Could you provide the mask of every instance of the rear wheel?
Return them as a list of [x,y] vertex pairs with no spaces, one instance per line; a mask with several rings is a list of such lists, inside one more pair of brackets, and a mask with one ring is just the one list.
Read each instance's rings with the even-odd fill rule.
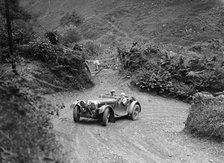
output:
[[80,110],[79,106],[75,106],[73,110],[73,118],[74,122],[79,122],[80,118]]
[[135,121],[136,119],[137,121],[139,117],[140,107],[138,104],[136,104],[133,109],[132,113],[131,114],[131,119]]
[[102,121],[103,126],[107,126],[109,121],[110,115],[110,110],[108,108],[104,111]]

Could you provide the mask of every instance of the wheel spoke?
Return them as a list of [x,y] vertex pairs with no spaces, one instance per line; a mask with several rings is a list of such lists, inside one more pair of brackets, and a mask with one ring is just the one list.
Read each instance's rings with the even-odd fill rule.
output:
[[136,107],[133,112],[133,118],[136,119],[138,117],[139,113],[139,109],[140,108]]

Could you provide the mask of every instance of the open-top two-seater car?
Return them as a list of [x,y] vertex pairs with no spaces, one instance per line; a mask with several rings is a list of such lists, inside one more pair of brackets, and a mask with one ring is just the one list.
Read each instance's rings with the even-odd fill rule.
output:
[[81,101],[77,100],[69,107],[73,109],[73,118],[75,122],[79,122],[81,117],[97,119],[101,120],[103,125],[105,126],[110,122],[115,122],[115,118],[118,117],[125,116],[129,116],[132,120],[136,120],[139,118],[139,114],[141,111],[141,106],[139,102],[133,97],[130,96],[126,96],[123,92],[119,95],[115,95],[115,91],[111,91],[110,94],[102,95],[98,98],[99,99],[93,100]]

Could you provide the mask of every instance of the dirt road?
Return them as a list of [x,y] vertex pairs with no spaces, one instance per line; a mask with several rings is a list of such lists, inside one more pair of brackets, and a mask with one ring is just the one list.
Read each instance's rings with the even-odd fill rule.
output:
[[[70,160],[75,163],[81,163],[85,162],[90,163],[98,163],[96,162],[109,163],[115,162],[117,163],[140,162],[144,163],[159,162],[193,162],[197,163],[216,162],[224,162],[223,145],[207,140],[200,140],[197,138],[193,138],[182,131],[184,127],[184,122],[187,116],[188,104],[178,101],[150,95],[130,89],[129,85],[129,81],[120,75],[114,70],[108,69],[100,72],[95,78],[96,85],[94,88],[80,92],[61,93],[48,97],[54,102],[65,101],[66,108],[60,112],[60,117],[53,120],[54,130],[59,136],[60,141],[68,153],[67,153]],[[106,127],[101,126],[100,122],[94,120],[82,119],[80,123],[73,123],[72,110],[69,109],[70,104],[77,99],[92,99],[100,94],[109,92],[111,89],[115,89],[117,93],[125,92],[125,93],[136,97],[142,105],[142,112],[138,121],[132,121],[127,118],[123,118],[117,119],[116,123],[111,123]]]

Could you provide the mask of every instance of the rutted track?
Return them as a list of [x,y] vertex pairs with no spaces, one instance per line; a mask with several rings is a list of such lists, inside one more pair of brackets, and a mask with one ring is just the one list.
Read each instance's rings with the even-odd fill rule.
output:
[[[184,122],[187,116],[187,111],[190,105],[174,100],[172,100],[150,95],[133,90],[132,91],[128,85],[129,81],[118,74],[118,72],[113,70],[108,69],[103,71],[97,75],[95,80],[96,84],[94,88],[80,92],[60,93],[50,97],[51,100],[56,102],[61,101],[65,102],[66,106],[65,110],[61,111],[60,117],[53,120],[54,128],[55,132],[58,133],[61,142],[65,148],[72,163],[73,162],[119,162],[148,162],[146,163],[155,162],[207,162],[211,161],[218,162],[222,162],[223,158],[220,153],[223,148],[221,144],[218,148],[217,144],[209,141],[204,141],[202,142],[196,138],[192,138],[183,132]],[[103,93],[111,91],[109,90],[114,89],[119,93],[124,92],[127,94],[135,96],[139,100],[142,105],[142,112],[138,121],[131,121],[130,119],[126,118],[117,119],[116,123],[111,123],[106,127],[101,126],[100,122],[94,120],[84,119],[79,123],[73,123],[72,110],[68,109],[71,102],[77,99],[84,99],[82,100],[93,98]]]

